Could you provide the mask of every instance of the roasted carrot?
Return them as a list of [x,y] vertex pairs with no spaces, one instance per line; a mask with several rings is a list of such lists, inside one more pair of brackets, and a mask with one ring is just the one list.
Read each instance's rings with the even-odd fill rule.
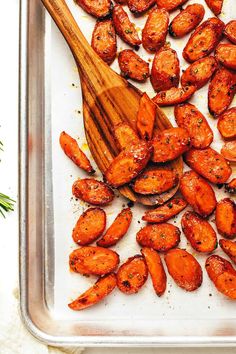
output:
[[110,294],[116,286],[117,285],[116,276],[116,275],[112,273],[107,275],[103,277],[99,278],[95,284],[75,300],[68,305],[72,310],[82,310],[86,308],[94,305],[103,300],[106,296]]
[[175,119],[179,127],[186,129],[190,137],[192,146],[196,148],[200,148],[200,149],[208,147],[212,143],[213,139],[213,133],[206,119],[200,111],[193,105],[189,103],[184,103],[186,104],[181,104],[175,107],[174,113],[175,115]]
[[117,285],[120,291],[121,291],[126,294],[130,294],[137,293],[144,284],[146,282],[148,275],[148,269],[143,257],[140,255],[136,255],[136,256],[128,258],[126,262],[121,265],[117,273]]
[[91,45],[94,50],[107,64],[111,64],[114,60],[116,56],[117,49],[117,45],[115,29],[113,23],[111,19],[107,19],[105,20],[96,22],[92,35],[92,38]]
[[236,272],[235,270],[232,266],[230,262],[219,256],[215,255],[213,255],[208,258],[205,265],[208,275],[218,290],[219,291],[223,294],[231,299],[236,299]]
[[180,190],[187,202],[191,205],[195,212],[196,212],[202,216],[205,217],[209,216],[214,210],[216,207],[216,199],[214,191],[210,185],[206,180],[201,177],[193,171],[188,171],[183,174],[180,180]]
[[192,148],[185,153],[185,161],[191,168],[211,182],[216,184],[225,183],[228,179],[232,173],[232,169],[222,155],[209,147],[201,150]]
[[229,69],[236,70],[236,45],[232,44],[231,44],[221,43],[223,44],[219,44],[216,49],[215,56],[219,63]]
[[202,20],[204,16],[205,12],[204,7],[200,4],[195,3],[195,4],[188,5],[185,9],[180,12],[172,21],[170,24],[169,28],[169,32],[172,37],[175,37],[180,38],[191,32],[191,31],[197,27]]
[[169,190],[175,186],[178,182],[178,178],[175,172],[169,169],[162,167],[152,167],[145,170],[137,177],[132,186],[133,190],[137,193],[146,195],[153,194],[160,194]]
[[199,89],[205,85],[210,79],[214,73],[217,68],[218,65],[216,59],[212,56],[208,56],[210,57],[205,57],[198,60],[193,63],[185,70],[184,71],[181,78],[181,82],[182,86],[193,85],[194,85]]
[[223,145],[223,146],[221,150],[221,154],[223,155],[225,159],[232,162],[236,162],[236,140],[231,141],[227,142]]
[[157,5],[159,8],[163,8],[167,10],[168,11],[172,11],[183,5],[188,0],[156,0]]
[[132,219],[132,212],[130,208],[126,208],[121,211],[103,236],[97,243],[98,246],[106,247],[110,247],[115,245],[121,239],[122,239],[127,232],[131,223]]
[[163,131],[153,136],[153,152],[152,161],[160,163],[161,162],[166,162],[174,159],[181,155],[185,152],[190,149],[191,145],[190,137],[186,129],[180,128],[171,128]]
[[74,241],[75,242],[82,246],[87,245],[91,243],[101,236],[105,228],[106,224],[106,215],[104,211],[102,209],[98,208],[89,208],[80,216],[73,230],[72,237]]
[[143,46],[147,51],[151,52],[155,52],[161,48],[164,44],[166,39],[168,28],[169,20],[169,16],[168,12],[164,9],[158,9],[156,8],[150,12],[147,19],[145,26],[142,32],[142,40]]
[[173,198],[162,205],[158,207],[153,209],[147,210],[142,218],[142,220],[146,221],[150,223],[162,223],[167,221],[178,214],[187,206],[187,202],[182,198]]
[[217,248],[217,237],[215,232],[210,223],[194,213],[189,211],[184,214],[181,220],[182,229],[187,239],[190,243],[193,248],[199,252],[209,253],[213,251]]
[[140,44],[141,44],[141,41],[136,30],[134,25],[130,20],[127,13],[125,11],[122,6],[116,4],[113,10],[113,22],[117,33],[124,42],[125,42],[136,49],[138,49]]
[[226,183],[225,186],[226,191],[230,193],[231,194],[236,194],[236,178],[233,178],[230,182]]
[[224,34],[227,38],[228,39],[233,43],[236,44],[236,20],[233,20],[231,21],[226,25],[224,30]]
[[167,277],[160,257],[158,253],[154,250],[150,248],[144,247],[141,251],[142,254],[145,259],[148,269],[152,279],[153,287],[157,295],[160,296],[165,292],[166,288]]
[[219,116],[217,127],[220,133],[224,139],[235,139],[236,137],[236,107],[232,107],[234,108],[229,109]]
[[198,26],[194,32],[190,37],[183,51],[183,56],[185,60],[191,63],[204,57],[208,56],[215,48],[220,41],[222,37],[222,33],[224,29],[224,23],[217,18],[213,17],[208,19]]
[[212,115],[216,117],[224,112],[228,108],[232,101],[236,92],[236,75],[234,72],[222,67],[217,70],[214,75],[210,83],[208,93],[208,107],[209,111]]
[[224,0],[205,0],[205,1],[207,5],[216,16],[220,15],[223,5]]
[[134,130],[129,124],[125,123],[121,123],[114,127],[114,134],[117,145],[120,151],[127,147],[127,146],[138,143],[139,142],[139,138],[135,131]]
[[152,66],[151,75],[151,82],[153,87],[156,92],[167,90],[173,87],[178,87],[179,82],[180,70],[179,60],[176,51],[172,49],[166,45],[156,52],[153,62]]
[[129,145],[123,150],[120,153],[112,162],[105,173],[105,177],[107,182],[114,187],[118,187],[125,184],[130,182],[134,178],[144,169],[148,162],[150,158],[152,149],[150,144],[143,141],[141,141],[136,144]]
[[65,132],[63,131],[60,135],[60,143],[61,147],[66,155],[78,166],[82,169],[89,173],[93,173],[95,172],[90,163],[90,162],[86,156],[83,152],[79,147],[78,144],[75,139],[74,139],[69,135]]
[[130,11],[136,15],[142,14],[143,12],[147,11],[150,7],[154,5],[156,1],[154,0],[127,0],[127,3]]
[[111,250],[100,247],[86,246],[75,250],[71,253],[69,257],[69,261],[70,269],[75,272],[85,275],[104,275],[109,273],[115,270],[119,263],[119,255],[115,252]]
[[231,199],[229,198],[225,198],[223,199],[217,203],[215,216],[216,220],[216,226],[219,233],[223,236],[227,238],[232,239],[236,237],[236,206],[235,202]]
[[146,140],[151,140],[152,138],[153,130],[156,117],[156,106],[146,93],[144,93],[141,97],[139,105],[139,108],[137,118],[137,130],[141,139]]
[[174,87],[168,90],[159,92],[153,99],[154,103],[155,103],[160,106],[169,106],[178,104],[182,103],[186,101],[192,97],[196,90],[196,86],[183,86],[185,87],[178,88]]
[[86,179],[79,179],[75,181],[72,187],[72,193],[75,197],[80,199],[88,203],[96,205],[105,205],[111,202],[114,198],[114,193],[111,188],[104,183],[103,182],[92,179],[84,178]]
[[171,224],[167,223],[162,223],[160,224],[148,225],[144,227],[137,233],[136,238],[137,242],[143,247],[150,247],[160,252],[165,252],[175,247],[179,244],[180,240],[180,232],[179,228]]
[[169,273],[174,280],[178,286],[188,291],[193,291],[200,287],[202,283],[202,270],[200,265],[197,260],[193,256],[193,255],[182,249],[176,248],[178,249],[169,250],[165,256],[165,260]]
[[87,0],[76,0],[76,3],[81,7],[88,13],[93,16],[97,18],[104,18],[110,15],[111,11],[113,6],[111,0],[103,0],[99,1]]
[[222,249],[229,257],[236,265],[236,242],[234,241],[222,239],[220,239],[219,244]]
[[121,76],[140,82],[142,82],[146,81],[149,76],[149,63],[146,62],[132,50],[128,49],[127,49],[120,52],[118,57],[118,61],[121,72]]

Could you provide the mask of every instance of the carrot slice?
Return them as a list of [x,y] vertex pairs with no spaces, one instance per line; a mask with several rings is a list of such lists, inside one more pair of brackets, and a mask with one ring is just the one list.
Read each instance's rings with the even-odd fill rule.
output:
[[202,283],[202,270],[200,265],[195,258],[191,254],[186,251],[182,249],[174,249],[169,251],[165,256],[165,260],[169,273],[174,280],[178,286],[188,291],[193,291],[200,287]]
[[223,236],[227,238],[232,239],[236,237],[236,205],[234,201],[229,198],[225,198],[223,199],[217,203],[215,216],[216,218],[216,226],[219,233]]
[[138,143],[140,139],[139,138],[135,131],[126,123],[119,123],[114,129],[114,134],[117,145],[120,151],[127,147],[127,146]]
[[219,244],[222,249],[229,257],[236,265],[236,242],[230,240],[220,239]]
[[147,169],[141,174],[137,177],[132,186],[133,190],[137,193],[148,195],[149,194],[160,194],[169,190],[175,186],[178,182],[178,177],[173,170],[162,167],[152,167]]
[[236,138],[236,107],[234,107],[232,108],[227,110],[222,114],[219,117],[217,127],[220,133],[224,139],[232,139]]
[[223,294],[233,300],[236,300],[236,270],[233,275],[231,272],[225,272],[218,277],[215,284],[217,289]]
[[103,300],[106,296],[110,294],[116,286],[117,284],[116,278],[115,274],[112,273],[98,279],[98,280],[94,285],[81,295],[75,300],[69,304],[68,305],[72,310],[76,310],[76,311],[84,309],[94,305]]
[[105,173],[105,177],[107,182],[114,187],[118,187],[125,184],[130,182],[134,178],[144,169],[150,159],[152,148],[150,144],[144,141],[141,141],[136,144],[129,145],[125,149],[121,151],[119,155],[114,158],[110,165]]
[[91,204],[98,205],[105,205],[111,202],[114,198],[114,193],[111,188],[104,183],[100,181],[98,181],[94,179],[90,179],[86,178],[87,179],[80,179],[74,182],[73,186],[72,187],[72,194],[77,198],[81,199],[86,202]]
[[221,154],[223,155],[225,159],[229,161],[236,162],[236,140],[232,141],[230,141],[225,143],[222,148],[221,150]]
[[79,167],[87,172],[91,174],[95,172],[90,163],[90,162],[86,156],[80,148],[79,148],[78,144],[75,139],[74,139],[69,135],[65,132],[63,131],[60,135],[60,143],[61,147],[66,155]]
[[140,14],[148,10],[151,6],[155,4],[156,1],[154,0],[128,0],[128,6],[130,11],[136,15]]
[[157,4],[157,5],[159,8],[163,8],[167,10],[168,11],[172,11],[183,5],[188,0],[156,0]]
[[236,44],[236,20],[233,20],[229,22],[226,26],[224,30],[224,34],[232,43]]
[[143,59],[132,50],[128,49],[121,51],[118,56],[118,60],[119,66],[121,70],[121,76],[140,82],[142,82],[146,81],[149,76],[149,63],[144,61]]
[[115,245],[121,239],[122,239],[127,232],[132,220],[132,212],[130,208],[126,208],[121,211],[108,229],[105,234],[97,243],[98,246],[106,247],[110,247]]
[[153,132],[154,124],[156,116],[156,106],[146,93],[144,93],[140,99],[138,115],[137,116],[137,128],[139,135],[144,141],[146,139],[151,141]]
[[80,216],[73,230],[72,237],[74,241],[75,242],[82,246],[87,245],[91,243],[101,236],[105,228],[106,224],[106,215],[104,211],[102,209],[98,208],[89,208]]
[[215,56],[219,63],[226,67],[227,68],[234,70],[236,70],[236,45],[223,43],[224,44],[220,44],[217,46]]
[[85,275],[104,275],[110,273],[115,270],[119,263],[119,255],[115,252],[111,250],[100,247],[88,246],[86,247],[82,247],[73,251],[69,257],[69,261],[70,269],[75,272]]
[[128,258],[128,259],[125,263],[121,265],[117,273],[117,285],[120,291],[121,291],[126,294],[130,294],[137,293],[144,284],[146,282],[148,275],[148,269],[143,257],[140,255],[136,255],[136,256]]
[[165,271],[160,257],[158,253],[154,250],[150,248],[145,247],[143,248],[142,248],[141,252],[145,259],[148,269],[149,272],[151,276],[154,289],[157,295],[160,296],[165,292],[167,279]]
[[236,192],[236,178],[233,178],[230,182],[226,183],[225,186],[226,191],[232,194],[235,194]]
[[145,212],[144,216],[141,219],[150,223],[160,223],[168,221],[171,218],[175,216],[181,212],[187,205],[188,203],[182,198],[172,198],[172,199],[165,203],[165,204],[158,207],[154,209],[151,209]]
[[168,90],[159,92],[153,99],[154,103],[155,103],[160,106],[169,106],[185,102],[186,101],[192,97],[196,90],[196,86],[183,86],[185,87],[178,88],[174,87]]
[[144,227],[137,233],[136,238],[137,242],[143,247],[150,247],[160,252],[165,252],[175,247],[179,244],[180,240],[180,230],[175,226],[171,224],[165,223],[161,223],[163,224],[159,224],[149,225]]
[[205,220],[196,214],[192,212],[186,212],[183,216],[181,220],[182,229],[186,237],[190,243],[193,248],[199,252],[209,253],[213,251],[217,248],[217,237],[215,232],[211,225]]
[[205,1],[207,5],[212,11],[216,16],[220,15],[223,5],[224,0],[205,0]]
[[92,0],[76,0],[75,2],[81,7],[88,13],[97,18],[103,18],[108,16],[111,12],[113,6],[111,0],[106,0],[96,1],[96,2]]

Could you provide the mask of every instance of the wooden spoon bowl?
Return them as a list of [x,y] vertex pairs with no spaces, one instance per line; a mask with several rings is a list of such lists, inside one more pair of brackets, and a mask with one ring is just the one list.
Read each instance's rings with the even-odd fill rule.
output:
[[[140,98],[143,93],[111,69],[94,51],[88,43],[83,35],[64,0],[42,0],[42,1],[57,25],[67,42],[73,54],[78,67],[80,77],[83,99],[83,110],[84,124],[87,141],[93,157],[100,171],[104,174],[106,170],[114,158],[119,152],[114,139],[113,132],[115,126],[122,122],[128,123],[132,128],[136,130],[136,120]],[[145,205],[157,205],[162,204],[169,199],[176,193],[178,186],[167,192],[160,195],[143,196],[135,193],[127,185],[119,188],[120,193],[129,199],[134,202],[139,202]],[[172,127],[168,119],[158,106],[157,111],[156,128],[162,130]],[[183,170],[183,162],[181,157],[170,164],[180,177]]]

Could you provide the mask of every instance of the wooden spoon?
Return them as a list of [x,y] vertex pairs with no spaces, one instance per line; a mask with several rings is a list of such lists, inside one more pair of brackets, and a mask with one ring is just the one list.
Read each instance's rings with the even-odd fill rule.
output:
[[[101,172],[104,173],[118,152],[113,135],[114,126],[122,122],[128,122],[136,131],[136,118],[139,106],[139,101],[142,93],[136,88],[110,68],[93,50],[83,35],[64,0],[41,0],[60,30],[68,44],[73,54],[78,67],[80,77],[83,99],[83,113],[85,130],[87,141],[93,157]],[[129,199],[134,202],[139,202],[146,205],[156,205],[161,204],[172,197],[176,193],[178,186],[166,193],[161,195],[143,196],[135,193],[127,185],[119,188],[120,193]],[[156,127],[161,130],[171,127],[169,120],[158,106],[157,114]],[[173,162],[172,166],[180,176],[182,174],[183,166],[182,158]]]

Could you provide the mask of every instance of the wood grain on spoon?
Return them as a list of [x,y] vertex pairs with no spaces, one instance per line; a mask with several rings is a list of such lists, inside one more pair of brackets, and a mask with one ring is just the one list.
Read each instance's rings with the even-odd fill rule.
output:
[[[83,99],[83,112],[85,131],[88,144],[94,159],[102,173],[105,172],[113,159],[119,152],[114,139],[113,131],[115,126],[123,121],[130,124],[132,128],[136,130],[136,119],[138,111],[140,98],[142,93],[136,88],[119,75],[109,68],[107,64],[96,54],[89,44],[80,30],[77,24],[64,0],[42,0],[42,1],[57,25],[67,42],[73,54],[78,67],[81,83]],[[173,196],[179,186],[162,195],[144,196],[140,196],[136,194],[127,186],[119,188],[120,193],[129,199],[134,202],[139,202],[146,205],[152,205],[161,204]],[[162,111],[158,107],[157,111],[156,128],[163,130],[171,127],[169,120]],[[183,168],[182,161],[182,157],[173,162],[173,167],[180,176]]]

